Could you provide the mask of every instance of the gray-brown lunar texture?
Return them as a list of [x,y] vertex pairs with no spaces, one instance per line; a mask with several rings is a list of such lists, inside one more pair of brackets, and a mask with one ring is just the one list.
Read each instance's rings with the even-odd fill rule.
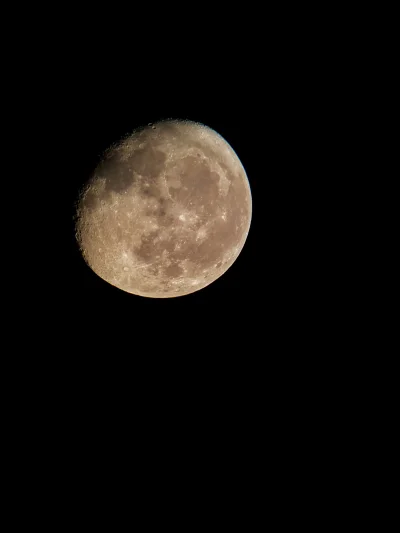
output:
[[80,194],[76,214],[76,237],[84,259],[94,272],[109,283],[132,294],[156,298],[174,297],[189,294],[205,287],[221,276],[236,260],[245,242],[250,226],[252,205],[249,183],[243,167],[236,154],[225,140],[213,130],[201,124],[187,121],[164,121],[138,130],[109,150]]

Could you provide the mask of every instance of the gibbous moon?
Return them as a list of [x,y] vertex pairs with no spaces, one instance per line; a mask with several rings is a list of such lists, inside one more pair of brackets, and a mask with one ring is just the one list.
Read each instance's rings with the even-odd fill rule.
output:
[[139,129],[116,145],[110,148],[79,195],[76,212],[76,238],[85,261],[96,274],[109,283],[127,292],[145,297],[164,298],[186,295],[202,289],[223,275],[234,262],[243,248],[250,227],[252,208],[251,192],[244,168],[230,145],[215,131],[199,123],[170,120],[161,122]]

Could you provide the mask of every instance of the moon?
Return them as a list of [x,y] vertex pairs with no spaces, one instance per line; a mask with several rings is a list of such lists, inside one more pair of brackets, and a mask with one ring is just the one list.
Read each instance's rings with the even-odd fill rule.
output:
[[76,239],[84,259],[91,269],[105,281],[129,293],[149,298],[166,298],[186,295],[204,288],[222,276],[235,261],[243,248],[250,228],[252,209],[251,191],[246,173],[237,155],[228,143],[214,130],[200,123],[180,120],[167,120],[138,129],[108,150],[88,181],[78,195],[75,218]]

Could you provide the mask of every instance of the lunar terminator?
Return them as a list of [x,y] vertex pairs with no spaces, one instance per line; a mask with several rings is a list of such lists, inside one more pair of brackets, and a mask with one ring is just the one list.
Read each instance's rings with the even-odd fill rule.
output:
[[220,277],[234,262],[243,248],[250,228],[252,205],[249,183],[244,169],[238,157],[231,147],[218,133],[202,124],[188,121],[169,120],[138,129],[129,136],[110,148],[79,195],[76,212],[76,238],[85,261],[96,274],[109,283],[129,293],[152,298],[165,298],[186,295],[202,289]]

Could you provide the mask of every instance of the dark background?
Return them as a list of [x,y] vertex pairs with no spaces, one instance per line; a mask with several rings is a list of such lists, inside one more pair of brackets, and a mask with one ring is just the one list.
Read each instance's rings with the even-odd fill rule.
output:
[[[251,140],[254,134],[249,129],[249,120],[246,126],[246,117],[240,115],[241,110],[239,105],[232,109],[231,116],[223,106],[230,107],[215,90],[211,93],[191,90],[190,95],[181,94],[177,88],[177,95],[148,95],[138,90],[120,91],[118,95],[120,99],[100,116],[90,108],[92,103],[86,104],[85,115],[80,118],[80,131],[77,136],[74,148],[76,150],[75,171],[70,178],[70,202],[82,183],[97,163],[103,150],[136,127],[165,118],[184,118],[201,122],[215,129],[233,146],[246,169],[251,163]],[[209,289],[195,293],[187,298],[181,297],[163,301],[146,299],[130,295],[109,287],[89,270],[76,255],[75,243],[73,242],[70,259],[71,275],[71,289],[86,298],[113,305],[133,308],[146,306],[156,309],[170,309],[175,306],[183,309],[206,304],[211,306],[222,298],[226,303],[234,298],[236,302],[244,300],[249,292],[248,281],[249,263],[255,262],[255,254],[251,260],[252,248],[248,246],[227,276],[221,277],[221,284],[211,284]],[[256,188],[257,176],[254,171],[255,176],[251,181]],[[242,260],[246,255],[250,255],[247,260]],[[131,97],[135,103],[130,102]]]
[[[150,29],[147,23],[124,29],[118,24],[106,33],[96,22],[74,23],[72,34],[60,33],[44,43],[34,70],[38,86],[31,98],[35,123],[40,125],[37,135],[40,146],[37,152],[46,154],[41,176],[41,197],[38,212],[40,242],[35,244],[38,258],[37,296],[28,306],[36,305],[46,327],[45,341],[57,351],[63,343],[74,353],[85,353],[83,360],[103,353],[106,361],[110,354],[126,363],[134,361],[146,362],[149,353],[164,365],[168,354],[182,354],[183,360],[209,357],[223,367],[225,360],[243,362],[243,354],[258,361],[267,350],[292,350],[318,319],[321,294],[310,287],[320,275],[322,258],[315,255],[318,241],[309,235],[315,232],[315,209],[323,211],[323,202],[313,202],[322,184],[313,177],[321,168],[321,121],[327,120],[328,107],[322,88],[325,82],[318,65],[314,43],[297,28],[293,16],[268,20],[265,27],[255,30],[256,14],[251,14],[251,24],[243,20],[240,27],[232,20],[229,27],[198,21],[186,27],[170,28],[161,21]],[[253,217],[248,237],[242,252],[231,268],[218,280],[196,294],[171,299],[149,299],[125,293],[102,280],[84,263],[74,240],[73,205],[79,188],[88,178],[108,146],[137,127],[164,118],[178,118],[199,121],[214,129],[228,141],[242,162],[249,180],[253,199]]]
[[[61,231],[58,223],[48,237],[61,255],[56,274],[60,281],[53,295],[62,325],[72,336],[76,335],[75,322],[84,324],[79,330],[79,338],[91,343],[94,330],[101,339],[99,345],[118,342],[128,350],[149,349],[148,342],[163,345],[162,352],[182,349],[188,355],[204,339],[209,339],[207,351],[217,350],[218,343],[233,345],[232,334],[240,336],[240,342],[248,346],[255,329],[264,326],[269,314],[265,304],[283,280],[273,279],[273,264],[280,260],[275,254],[277,228],[282,231],[285,220],[277,221],[271,210],[276,212],[278,199],[271,190],[276,187],[277,139],[282,133],[281,127],[277,131],[276,115],[283,102],[276,101],[268,88],[268,80],[259,81],[241,69],[246,66],[237,60],[234,65],[229,60],[229,49],[216,47],[217,65],[206,59],[210,51],[203,51],[204,57],[195,53],[172,61],[153,58],[149,51],[133,69],[126,66],[127,57],[118,58],[114,53],[110,59],[93,57],[77,64],[57,82],[57,97],[54,103],[54,111],[59,123],[56,136],[58,144],[55,153],[58,159],[56,188],[58,197],[56,220],[62,222]],[[148,299],[126,293],[104,282],[83,261],[75,243],[72,218],[74,201],[79,188],[90,175],[107,147],[138,126],[164,118],[179,118],[199,121],[213,128],[229,142],[242,162],[249,178],[253,199],[253,220],[246,244],[233,266],[218,280],[205,289],[187,296],[164,300]],[[173,333],[176,342],[163,342]],[[270,182],[268,175],[276,174]],[[175,54],[170,50],[166,56]]]
[[[2,373],[11,390],[6,400],[14,426],[24,431],[20,457],[27,457],[27,442],[32,450],[27,462],[40,466],[33,443],[73,476],[74,490],[84,471],[96,481],[104,475],[104,457],[125,473],[126,465],[147,464],[165,474],[165,494],[176,463],[188,465],[185,487],[200,475],[209,492],[217,473],[236,489],[240,475],[249,479],[238,487],[238,494],[267,480],[275,468],[278,482],[269,485],[273,494],[302,493],[313,462],[316,466],[316,488],[329,478],[323,468],[340,469],[340,450],[348,450],[349,442],[334,430],[344,424],[339,405],[359,380],[359,367],[352,372],[348,352],[357,352],[357,339],[346,340],[355,323],[348,255],[335,253],[340,241],[336,230],[346,209],[342,198],[348,198],[346,166],[338,168],[337,155],[352,149],[343,132],[351,130],[351,121],[341,119],[340,95],[349,95],[348,80],[335,76],[335,67],[342,64],[335,53],[344,30],[335,26],[329,37],[330,14],[307,13],[304,7],[282,6],[281,11],[225,10],[218,19],[217,7],[200,5],[167,17],[151,4],[149,14],[108,10],[101,22],[91,13],[45,13],[41,25],[31,23],[32,37],[23,50],[24,61],[12,60],[20,75],[15,92],[16,104],[3,100],[4,114],[8,106],[18,130],[12,139],[17,155],[4,154],[4,162],[12,160],[12,187],[22,193],[4,198],[11,208],[10,225],[17,231],[15,256],[4,246],[13,298],[7,311],[13,341],[5,350],[15,371]],[[73,206],[79,188],[91,174],[104,149],[137,126],[164,118],[185,118],[205,123],[223,136],[235,150],[249,177],[253,202],[253,216],[248,238],[238,259],[222,277],[203,290],[188,296],[161,300],[138,297],[116,289],[94,274],[80,256],[74,239]],[[346,436],[356,425],[360,411],[357,404],[349,412]],[[11,199],[26,200],[29,217],[20,217]],[[339,283],[343,272],[350,287],[345,294]],[[14,416],[12,406],[21,404],[20,412]],[[148,464],[143,459],[147,451],[152,456]],[[260,490],[253,501],[265,498]]]
[[[339,316],[332,321],[332,296],[337,278],[326,271],[335,262],[334,245],[326,220],[332,198],[341,185],[341,174],[336,172],[334,154],[343,150],[342,136],[330,137],[341,104],[337,95],[344,90],[334,75],[334,39],[323,40],[328,22],[303,24],[294,9],[284,8],[279,12],[259,13],[251,10],[226,16],[189,17],[184,25],[170,23],[172,18],[139,13],[129,16],[112,12],[101,20],[65,14],[35,37],[33,48],[26,46],[18,104],[25,110],[20,126],[35,149],[26,159],[30,172],[24,194],[33,207],[29,274],[21,276],[22,295],[14,305],[13,317],[27,324],[28,333],[19,337],[43,354],[43,367],[58,366],[60,377],[73,374],[91,382],[91,373],[103,376],[100,382],[109,384],[107,373],[118,381],[163,379],[163,375],[174,376],[190,389],[196,380],[211,379],[261,393],[260,381],[296,383],[299,372],[303,375],[320,363],[319,351],[334,349],[336,328],[342,327]],[[246,244],[232,267],[212,285],[188,296],[159,300],[130,295],[101,280],[83,261],[74,239],[73,206],[79,187],[87,180],[106,148],[135,127],[165,118],[197,120],[216,130],[229,142],[242,162],[250,182],[253,204],[252,222]],[[340,208],[330,222],[337,223]]]
[[[28,341],[37,355],[30,357],[28,366],[46,382],[43,402],[57,405],[57,412],[71,416],[84,434],[105,421],[118,431],[132,431],[132,424],[154,425],[160,433],[174,431],[176,423],[193,438],[200,426],[218,434],[241,425],[239,440],[250,431],[258,443],[266,424],[283,424],[278,415],[298,395],[311,402],[302,377],[314,372],[320,363],[310,355],[319,346],[319,307],[308,281],[318,267],[310,258],[307,229],[310,214],[307,208],[315,145],[310,140],[310,112],[303,86],[307,74],[301,58],[296,58],[296,47],[279,33],[254,32],[251,25],[245,31],[222,32],[206,24],[199,34],[196,28],[148,35],[127,31],[121,44],[115,34],[95,33],[83,40],[72,34],[42,73],[35,72],[36,79],[47,80],[40,85],[40,99],[34,102],[36,121],[40,126],[38,155],[46,154],[41,180],[42,196],[36,218],[40,225],[34,250],[39,273],[35,280],[36,297],[25,304],[31,325]],[[178,118],[199,121],[216,130],[231,144],[246,170],[252,192],[253,214],[248,238],[237,260],[220,279],[198,292],[186,296],[159,300],[130,295],[101,280],[83,261],[74,238],[73,206],[79,187],[87,180],[107,146],[138,126],[165,118]],[[262,412],[268,403],[268,423]],[[50,57],[51,47],[48,42],[45,51]]]

